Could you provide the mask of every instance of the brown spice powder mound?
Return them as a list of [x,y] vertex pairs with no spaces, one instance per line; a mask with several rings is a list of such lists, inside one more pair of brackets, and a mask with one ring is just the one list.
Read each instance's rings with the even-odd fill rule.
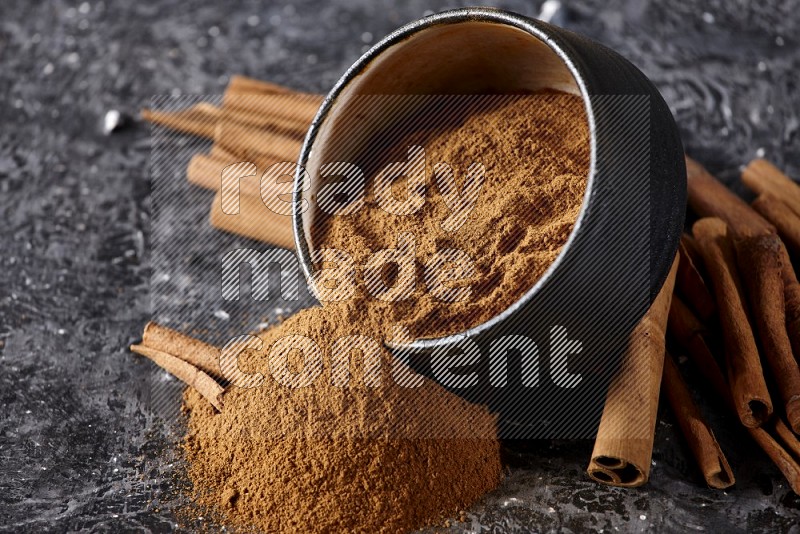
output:
[[[229,525],[272,532],[316,531],[403,532],[430,524],[467,507],[499,483],[502,473],[495,418],[485,407],[472,405],[425,378],[413,387],[398,384],[398,377],[416,377],[382,346],[393,323],[405,324],[416,336],[436,336],[472,327],[505,309],[533,285],[561,250],[577,217],[585,187],[589,161],[588,133],[581,99],[559,94],[535,97],[532,105],[509,104],[469,117],[453,129],[435,133],[425,144],[429,162],[446,161],[457,171],[478,160],[486,166],[486,180],[474,210],[457,232],[443,232],[439,222],[449,214],[440,194],[430,186],[426,206],[413,217],[391,216],[379,208],[368,194],[366,207],[352,217],[337,217],[322,225],[314,241],[348,251],[360,265],[374,249],[395,247],[398,232],[409,231],[415,234],[417,262],[425,263],[439,248],[459,248],[476,260],[470,299],[455,303],[440,302],[420,288],[410,299],[391,303],[368,298],[361,281],[355,298],[300,312],[277,327],[259,333],[263,348],[238,357],[240,371],[265,375],[260,386],[248,389],[231,387],[225,392],[223,412],[217,414],[200,395],[189,389],[183,401],[190,418],[184,448],[195,501],[205,509],[219,513]],[[296,334],[308,337],[319,347],[319,374],[310,387],[290,388],[274,379],[276,367],[300,375],[310,370],[309,355],[287,349],[284,360],[276,361],[271,350]],[[337,344],[337,340],[356,334],[375,341],[374,345]],[[380,366],[376,376],[364,355],[377,355]],[[344,367],[337,365],[343,355],[354,355]],[[346,386],[342,388],[342,376],[350,376]]]
[[[557,91],[483,100],[478,109],[460,119],[455,126],[427,134],[413,133],[385,153],[384,162],[406,161],[408,145],[417,144],[425,149],[425,203],[419,211],[409,215],[394,215],[379,206],[372,183],[367,186],[364,206],[351,215],[329,217],[314,226],[311,240],[315,248],[333,248],[349,252],[358,265],[364,265],[369,255],[376,250],[397,248],[398,235],[409,232],[414,235],[418,284],[408,299],[387,303],[367,296],[362,272],[357,272],[360,291],[356,298],[368,298],[375,314],[379,307],[386,320],[405,324],[414,338],[435,337],[461,332],[484,322],[508,308],[533,286],[557,257],[568,238],[577,219],[585,192],[590,163],[590,147],[588,125],[582,98]],[[429,292],[425,284],[424,269],[435,253],[446,249],[464,251],[474,262],[475,274],[463,282],[471,287],[470,297],[458,302],[444,302]],[[485,180],[475,204],[464,224],[454,231],[444,229],[442,223],[451,213],[439,189],[434,165],[441,162],[451,165],[458,188],[462,188],[468,167],[477,161],[485,167]],[[396,197],[403,197],[405,177],[399,177]]]
[[[354,333],[380,340],[377,327],[368,321],[352,322],[353,317],[365,318],[351,303],[303,310],[277,327],[258,334],[267,348],[286,335],[303,335],[317,342],[323,353],[324,370],[311,387],[293,389],[269,379],[253,389],[231,388],[225,395],[225,409],[219,414],[194,390],[186,391],[184,407],[189,413],[189,426],[184,448],[196,503],[222,514],[225,522],[238,527],[255,527],[267,532],[323,531],[382,532],[404,531],[434,523],[467,507],[499,483],[502,471],[494,417],[484,408],[470,404],[426,379],[412,389],[395,384],[392,373],[398,363],[376,342],[382,364],[379,387],[365,385],[365,369],[358,358],[353,358],[348,388],[332,385],[331,341]],[[268,374],[270,363],[266,350],[240,357],[240,369]]]

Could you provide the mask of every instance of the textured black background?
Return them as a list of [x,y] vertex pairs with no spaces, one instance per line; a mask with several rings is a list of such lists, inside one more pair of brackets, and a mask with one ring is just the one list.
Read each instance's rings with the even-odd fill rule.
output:
[[[0,451],[0,528],[9,531],[175,529],[177,469],[167,462],[180,429],[146,409],[153,382],[168,379],[126,350],[149,317],[150,128],[137,120],[111,136],[102,135],[102,118],[109,108],[135,114],[154,94],[220,94],[231,74],[240,73],[323,93],[367,46],[396,27],[427,12],[461,5],[447,2],[410,2],[400,7],[386,1],[284,2],[259,3],[250,1],[134,2],[115,0],[81,2],[5,0],[0,5]],[[797,1],[674,2],[618,1],[567,2],[555,21],[615,48],[643,69],[661,89],[681,127],[687,151],[732,184],[740,166],[761,153],[796,176],[800,175],[799,6]],[[590,442],[515,443],[509,447],[510,475],[506,483],[469,512],[469,522],[453,528],[513,530],[679,530],[703,527],[713,531],[787,531],[800,521],[800,500],[729,419],[712,414],[715,427],[740,482],[728,492],[705,490],[666,413],[659,422],[650,485],[635,491],[595,486],[583,473],[592,447]],[[541,2],[499,2],[500,6],[535,17]]]

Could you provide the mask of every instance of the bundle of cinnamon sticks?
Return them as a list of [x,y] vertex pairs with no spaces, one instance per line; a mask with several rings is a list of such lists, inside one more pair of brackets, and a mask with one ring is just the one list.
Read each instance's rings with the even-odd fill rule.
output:
[[[598,482],[621,486],[639,486],[648,480],[661,389],[708,486],[725,489],[734,483],[735,477],[711,429],[694,400],[675,361],[666,349],[685,355],[709,386],[710,394],[729,410],[781,471],[794,491],[800,493],[800,366],[800,289],[792,262],[800,260],[800,187],[766,160],[752,161],[741,174],[743,183],[758,195],[751,206],[735,195],[696,162],[687,158],[689,205],[700,218],[681,241],[678,257],[658,298],[631,337],[621,370],[610,388],[588,472]],[[216,191],[209,219],[213,227],[284,248],[294,248],[290,218],[266,209],[258,179],[271,164],[297,161],[302,139],[322,99],[321,95],[301,94],[275,84],[234,76],[219,107],[203,103],[179,112],[143,111],[144,119],[167,127],[214,140],[210,153],[194,155],[186,172],[189,183]],[[211,403],[220,408],[221,391],[205,378],[216,376],[204,361],[194,361],[192,339],[151,324],[143,344],[133,349],[175,372],[178,377],[204,391]],[[238,202],[223,195],[226,180],[238,181]]]
[[[177,112],[145,110],[141,113],[145,120],[179,131],[213,140],[210,153],[194,155],[187,169],[187,179],[190,183],[216,192],[210,211],[210,223],[214,228],[285,248],[294,248],[290,218],[267,208],[262,200],[266,195],[260,186],[260,177],[271,165],[297,161],[304,135],[323,99],[321,95],[298,93],[285,87],[240,76],[233,76],[224,94],[221,106],[201,103]],[[225,192],[233,182],[238,194],[225,196]]]
[[[597,481],[624,486],[638,486],[648,481],[658,400],[661,388],[708,486],[723,489],[734,483],[734,475],[709,426],[691,397],[675,362],[666,349],[685,354],[708,387],[708,393],[734,416],[784,475],[795,492],[800,492],[800,369],[800,288],[791,259],[797,260],[800,229],[800,187],[769,162],[753,160],[742,172],[742,182],[759,196],[749,206],[697,163],[686,157],[689,206],[699,218],[681,240],[673,293],[665,314],[663,293],[673,291],[670,278],[640,327],[649,323],[648,335],[661,343],[636,352],[633,337],[620,374],[611,385],[588,474]],[[633,413],[646,418],[650,432],[643,438],[632,433],[639,430]],[[632,368],[644,369],[634,382]],[[663,377],[660,386],[655,377]]]

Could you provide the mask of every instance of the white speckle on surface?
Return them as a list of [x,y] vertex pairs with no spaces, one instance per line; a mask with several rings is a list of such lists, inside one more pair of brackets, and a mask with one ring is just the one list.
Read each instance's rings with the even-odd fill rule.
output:
[[103,123],[103,132],[107,135],[114,131],[119,127],[121,120],[121,113],[117,110],[113,109],[106,112]]
[[547,511],[548,513],[552,514],[556,512],[556,511],[553,507],[549,507]]
[[756,151],[756,155],[758,158],[762,158],[764,157],[766,152],[764,148],[763,147],[759,147]]
[[551,22],[562,6],[558,0],[546,0],[542,5],[540,12],[537,19],[547,22]]
[[58,334],[60,335],[64,335],[68,332],[65,329],[61,328],[60,327],[57,331]]
[[639,517],[640,520],[645,521],[647,519],[646,515],[642,514]]
[[759,61],[757,65],[757,68],[759,72],[765,72],[767,69],[767,64],[763,61]]
[[216,37],[220,35],[220,31],[219,27],[215,26],[211,26],[208,30],[208,35],[212,37]]
[[53,73],[54,69],[54,65],[51,63],[47,63],[44,67],[42,71],[43,75],[49,75]]
[[361,38],[362,42],[367,43],[368,43],[372,42],[373,36],[371,32],[366,32],[362,33]]
[[87,2],[82,2],[78,8],[78,11],[82,14],[87,14],[89,13],[91,9],[91,5]]
[[80,57],[78,53],[76,52],[71,52],[65,56],[66,61],[71,64],[76,64],[80,61]]
[[252,27],[253,27],[257,26],[260,22],[260,17],[257,15],[252,15],[247,18],[247,24]]
[[32,412],[31,410],[27,410],[26,409],[25,414],[31,414]]
[[217,310],[212,314],[217,318],[226,321],[230,319],[230,314],[223,310]]
[[704,12],[702,15],[702,20],[707,24],[714,24],[715,20],[715,19],[714,15],[708,12]]

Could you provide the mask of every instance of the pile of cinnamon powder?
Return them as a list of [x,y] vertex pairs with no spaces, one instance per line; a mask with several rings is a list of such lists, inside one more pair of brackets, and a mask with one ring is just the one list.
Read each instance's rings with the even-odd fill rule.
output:
[[[196,503],[220,516],[229,525],[272,532],[315,531],[401,532],[433,524],[466,508],[500,482],[502,469],[495,417],[483,407],[470,404],[396,362],[382,344],[394,322],[408,326],[413,335],[429,337],[459,331],[489,319],[521,297],[554,260],[567,238],[580,210],[589,166],[589,140],[581,98],[558,93],[535,99],[535,106],[512,103],[470,116],[454,127],[435,133],[425,145],[430,161],[447,161],[456,171],[478,159],[486,168],[485,184],[467,222],[456,232],[443,232],[439,223],[446,214],[441,196],[432,185],[427,188],[428,204],[413,217],[392,216],[377,208],[368,196],[366,208],[351,217],[336,218],[319,230],[318,242],[348,250],[361,263],[371,250],[392,246],[399,229],[414,232],[419,261],[424,261],[441,248],[461,248],[475,260],[471,298],[460,302],[440,302],[427,292],[423,283],[410,299],[389,303],[368,297],[361,279],[355,298],[302,311],[279,325],[258,334],[263,348],[238,358],[242,372],[264,374],[264,381],[251,389],[232,387],[225,393],[224,410],[218,414],[193,389],[184,394],[189,423],[184,448]],[[276,364],[270,349],[297,335],[304,335],[319,346],[322,371],[311,386],[294,388],[281,384],[270,375]],[[310,360],[297,349],[284,354],[291,372],[303,374]],[[339,339],[357,334],[379,342],[374,345],[334,344]],[[345,352],[354,354],[345,372],[333,362]],[[365,364],[367,352],[379,358],[380,369]],[[418,380],[413,388],[397,384],[398,377]]]

